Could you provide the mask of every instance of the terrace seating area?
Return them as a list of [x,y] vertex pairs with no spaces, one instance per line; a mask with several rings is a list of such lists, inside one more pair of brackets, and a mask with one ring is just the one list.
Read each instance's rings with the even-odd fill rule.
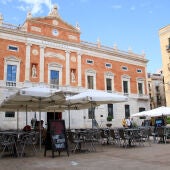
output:
[[[100,148],[105,149],[107,146],[112,147],[124,148],[125,149],[130,148],[150,146],[150,147],[154,144],[168,144],[170,137],[170,127],[160,127],[155,129],[151,127],[123,128],[110,128],[88,129],[72,129],[66,130],[67,141],[68,143],[69,153],[76,154],[95,152]],[[23,157],[26,155],[35,156],[37,152],[40,152],[37,148],[39,143],[39,133],[35,131],[17,131],[14,130],[10,131],[0,131],[0,158],[8,156],[13,157]]]
[[30,131],[12,130],[9,130],[5,131],[0,131],[0,157],[2,157],[8,155],[14,157],[22,157],[26,154],[34,153],[35,155],[36,151],[37,153],[36,146],[38,142],[39,133],[35,131]]

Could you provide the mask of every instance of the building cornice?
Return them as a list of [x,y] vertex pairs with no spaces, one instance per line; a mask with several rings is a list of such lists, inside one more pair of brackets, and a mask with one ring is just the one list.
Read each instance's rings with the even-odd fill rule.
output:
[[39,45],[44,45],[48,47],[61,49],[64,50],[69,50],[75,52],[80,52],[81,50],[82,55],[91,55],[95,57],[98,57],[113,60],[127,63],[140,65],[145,67],[148,61],[148,60],[144,58],[144,55],[140,55],[130,52],[123,51],[108,47],[104,46],[98,47],[91,43],[84,43],[82,40],[81,43],[74,43],[52,38],[38,35],[15,29],[1,27],[0,25],[0,38],[8,39],[9,40],[13,40],[25,43],[30,42],[28,43]]

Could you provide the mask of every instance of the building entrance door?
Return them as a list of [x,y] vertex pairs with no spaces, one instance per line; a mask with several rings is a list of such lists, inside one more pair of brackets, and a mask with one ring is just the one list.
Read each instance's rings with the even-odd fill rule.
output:
[[47,122],[49,122],[51,120],[61,120],[62,118],[62,112],[47,112]]

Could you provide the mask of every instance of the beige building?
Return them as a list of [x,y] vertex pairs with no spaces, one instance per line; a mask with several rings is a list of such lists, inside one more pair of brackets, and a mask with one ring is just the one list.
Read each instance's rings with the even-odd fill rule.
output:
[[148,85],[150,100],[150,109],[153,109],[161,106],[165,106],[166,104],[165,96],[164,81],[162,73],[152,74],[148,73]]
[[165,93],[166,99],[166,106],[170,106],[170,25],[169,25],[165,27],[164,27],[159,30],[160,43],[162,59],[162,67],[164,78]]

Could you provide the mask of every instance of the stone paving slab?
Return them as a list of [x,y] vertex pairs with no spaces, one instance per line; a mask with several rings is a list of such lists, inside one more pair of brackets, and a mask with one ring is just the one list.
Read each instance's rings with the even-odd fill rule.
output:
[[55,157],[56,158],[52,158],[51,151],[47,151],[47,155],[45,158],[43,155],[44,150],[40,151],[35,155],[30,154],[22,158],[4,157],[0,158],[0,170],[107,170],[111,169],[116,170],[145,170],[143,169],[152,170],[170,170],[170,144],[152,144],[151,146],[147,145],[143,146],[138,146],[126,149],[124,148],[112,145],[106,145],[98,147],[96,152],[70,154],[69,158],[66,153],[62,152],[60,158],[56,152]]

